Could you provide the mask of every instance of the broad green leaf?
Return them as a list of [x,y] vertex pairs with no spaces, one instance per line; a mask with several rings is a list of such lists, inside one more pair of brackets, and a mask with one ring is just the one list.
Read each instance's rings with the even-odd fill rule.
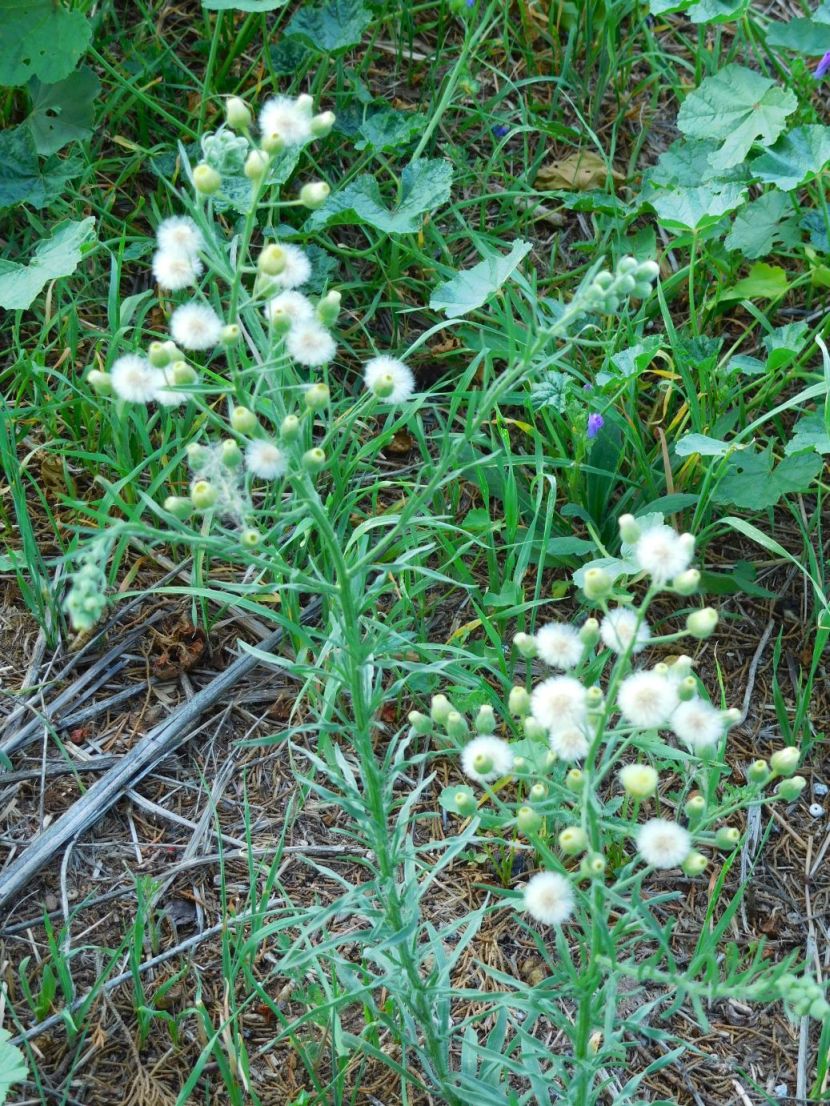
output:
[[601,371],[597,376],[597,384],[602,385],[609,381],[620,377],[627,378],[636,376],[650,365],[656,354],[662,347],[662,343],[659,337],[651,336],[646,338],[641,342],[618,352],[611,356],[610,361],[616,372]]
[[809,329],[808,324],[802,321],[797,321],[778,328],[774,328],[771,333],[764,337],[763,344],[767,352],[767,360],[766,367],[768,371],[776,371],[791,363],[802,349]]
[[729,443],[700,433],[689,433],[675,443],[675,453],[679,456],[689,456],[695,454],[706,456],[723,457],[736,448],[735,443]]
[[532,385],[531,390],[531,398],[535,409],[540,410],[547,407],[552,408],[560,413],[564,413],[569,395],[573,389],[573,380],[567,374],[547,369],[543,378]]
[[470,269],[462,271],[435,289],[430,298],[430,307],[436,310],[442,310],[447,317],[454,318],[465,314],[481,306],[503,285],[533,246],[529,241],[517,240],[507,255],[497,255],[487,258]]
[[771,451],[769,446],[763,453],[750,449],[735,454],[726,461],[726,472],[713,493],[713,500],[718,503],[728,503],[745,509],[758,510],[773,506],[786,494],[808,491],[823,466],[822,458],[813,453],[800,452],[784,458],[778,465],[773,466]]
[[368,175],[358,177],[344,188],[332,194],[321,208],[311,214],[305,225],[310,231],[331,225],[354,224],[367,224],[387,233],[413,233],[420,229],[424,213],[435,209],[449,199],[453,172],[452,165],[444,159],[418,159],[403,170],[400,204],[393,208],[388,208],[383,201],[377,179]]
[[11,1033],[8,1029],[0,1028],[0,1104],[5,1102],[9,1091],[13,1084],[21,1082],[28,1077],[28,1069],[25,1057],[22,1051],[10,1042]]
[[719,23],[734,21],[742,17],[748,8],[750,0],[699,0],[689,8],[687,13],[692,23],[698,24]]
[[32,133],[26,125],[0,131],[0,209],[20,203],[25,203],[37,208],[45,207],[60,196],[68,179],[80,172],[81,166],[76,158],[61,159],[53,158],[42,164],[38,158]]
[[716,171],[711,164],[711,156],[716,153],[718,146],[716,141],[705,139],[681,139],[677,140],[661,154],[655,166],[648,170],[647,183],[666,186],[697,187],[717,179],[719,183],[726,181],[743,180],[748,176],[747,169],[743,164],[721,172]]
[[344,50],[359,43],[366,28],[372,19],[372,13],[363,5],[362,0],[328,0],[322,6],[305,6],[296,11],[283,32],[286,36],[300,38],[319,53],[330,53]]
[[78,59],[87,48],[91,35],[91,25],[81,12],[69,10],[57,0],[0,0],[0,85],[16,86],[25,84],[33,77],[50,82],[59,82],[69,75]]
[[563,536],[550,539],[547,544],[546,551],[548,555],[560,557],[580,555],[596,551],[595,542],[575,536]]
[[85,250],[95,239],[94,218],[89,217],[80,222],[66,222],[58,226],[50,238],[40,243],[28,265],[0,259],[0,306],[8,310],[27,309],[49,281],[72,274],[81,260]]
[[755,357],[748,355],[738,355],[731,358],[726,367],[727,374],[738,372],[746,376],[754,376],[763,375],[766,371],[766,366],[765,362]]
[[823,170],[830,160],[830,127],[815,125],[807,125],[794,129],[782,137],[771,147],[751,162],[751,167],[754,174],[766,183],[774,184],[785,191],[792,191]]
[[710,156],[710,164],[717,170],[728,169],[741,163],[756,141],[770,146],[784,130],[787,118],[798,106],[797,96],[790,90],[782,89],[771,80],[741,65],[730,64],[711,77],[706,78],[696,90],[688,95],[678,113],[677,126],[685,134],[694,138],[722,140],[722,146]]
[[355,149],[362,150],[368,148],[379,151],[396,149],[406,144],[422,133],[426,123],[426,116],[418,112],[413,113],[403,112],[392,109],[383,109],[373,113],[364,120],[359,129],[361,137],[355,144]]
[[661,223],[667,226],[699,230],[714,225],[728,212],[739,206],[745,198],[745,188],[737,182],[696,187],[671,189],[654,194],[649,201],[656,212]]
[[804,17],[784,22],[774,21],[770,23],[766,33],[766,38],[769,45],[790,49],[809,56],[820,55],[830,50],[830,27],[827,23]]
[[794,429],[794,433],[792,438],[785,447],[785,454],[790,455],[807,450],[811,450],[821,455],[830,454],[830,431],[821,414],[810,414],[799,420]]
[[37,153],[43,156],[54,154],[69,142],[87,137],[92,133],[93,121],[93,103],[100,90],[99,80],[91,69],[82,67],[58,83],[46,85],[34,78],[30,84],[32,100],[32,110],[27,120],[33,135]]
[[801,240],[798,215],[785,193],[773,189],[747,205],[736,215],[731,229],[724,242],[728,249],[738,250],[748,259],[752,260],[769,254],[776,246],[791,247],[798,245]]
[[218,11],[235,10],[252,13],[269,12],[285,6],[288,0],[201,0],[205,9]]
[[585,574],[590,568],[600,568],[607,572],[614,580],[623,575],[635,575],[639,570],[637,566],[628,561],[619,558],[605,557],[595,559],[585,564],[575,571],[572,576],[575,585],[580,588],[584,586]]
[[773,299],[785,294],[789,286],[784,268],[769,265],[763,262],[759,262],[751,267],[749,275],[734,286],[720,294],[719,299],[724,300],[737,300],[759,298],[766,298]]
[[[281,38],[277,43],[269,47],[271,66],[275,74],[282,76],[297,76],[303,66],[317,55],[298,39]],[[338,119],[342,113],[338,112]]]

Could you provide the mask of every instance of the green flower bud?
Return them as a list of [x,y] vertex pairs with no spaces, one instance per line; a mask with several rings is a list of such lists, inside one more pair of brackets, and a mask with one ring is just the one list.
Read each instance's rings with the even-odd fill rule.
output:
[[415,732],[426,736],[432,732],[432,721],[428,716],[418,711],[411,711],[408,716],[408,720]]
[[311,131],[314,137],[319,138],[327,136],[330,132],[335,122],[335,114],[330,111],[326,111],[314,116],[311,121]]
[[567,773],[565,779],[565,785],[568,790],[574,793],[579,793],[582,789],[584,781],[584,774],[579,768],[572,768]]
[[806,780],[803,776],[797,775],[783,780],[778,784],[775,794],[784,801],[789,802],[793,802],[801,795],[807,784]]
[[232,439],[226,439],[222,442],[221,451],[221,455],[222,463],[228,468],[232,469],[237,467],[242,461],[242,453],[237,443]]
[[530,767],[526,758],[520,755],[514,758],[513,765],[513,769],[514,773],[521,773],[527,770]]
[[627,274],[620,275],[615,283],[615,288],[620,295],[627,295],[632,293],[636,287],[637,283],[633,275]]
[[203,195],[211,195],[216,193],[222,185],[221,176],[216,170],[206,163],[202,162],[195,167],[193,171],[193,183],[196,190]]
[[496,719],[492,706],[484,704],[480,707],[477,713],[474,724],[477,732],[481,734],[494,734],[496,727]]
[[639,268],[639,262],[633,256],[627,255],[621,258],[617,265],[617,275],[627,275],[637,272]]
[[687,569],[672,581],[672,585],[677,593],[683,596],[690,596],[698,591],[701,577],[700,572],[696,569]]
[[690,675],[685,677],[678,683],[677,688],[678,698],[682,701],[688,701],[695,697],[697,693],[697,680]]
[[543,782],[536,782],[531,787],[529,791],[529,797],[532,802],[540,802],[544,801],[548,794],[548,788]]
[[686,629],[689,634],[699,639],[708,638],[713,633],[718,621],[718,613],[712,608],[708,607],[693,612],[688,615],[686,622]]
[[513,643],[520,655],[526,659],[533,659],[537,654],[537,650],[535,638],[528,634],[523,632],[519,632],[513,636]]
[[770,764],[772,771],[775,776],[792,776],[799,764],[801,757],[800,751],[797,747],[789,746],[775,751],[770,758]]
[[187,448],[186,452],[188,465],[193,471],[197,471],[205,465],[209,458],[210,452],[197,443],[191,443]]
[[600,853],[593,853],[583,857],[580,866],[580,874],[585,878],[596,879],[602,877],[606,870],[606,860]]
[[688,876],[695,877],[703,873],[707,866],[708,862],[707,857],[698,851],[692,850],[681,864],[682,871]]
[[195,369],[184,360],[179,360],[171,364],[168,370],[173,384],[180,387],[195,384],[198,380],[198,374]]
[[262,135],[261,142],[262,149],[272,156],[281,153],[285,148],[285,144],[284,140],[277,132]]
[[516,823],[520,832],[530,835],[537,832],[542,823],[542,817],[535,811],[530,806],[524,805],[517,810]]
[[214,506],[218,498],[218,493],[215,487],[205,480],[198,480],[192,485],[190,498],[194,508],[198,510],[207,510]]
[[602,294],[606,293],[614,283],[614,276],[609,270],[602,270],[594,277],[593,286]]
[[280,432],[282,440],[287,443],[295,441],[299,434],[300,426],[300,419],[295,415],[288,415],[283,420],[281,424]]
[[161,343],[168,355],[168,362],[178,361],[184,359],[184,355],[172,340],[168,339]]
[[388,399],[392,394],[395,387],[395,381],[393,377],[390,373],[385,373],[377,378],[371,385],[371,390],[374,396],[379,399]]
[[637,280],[631,293],[632,298],[640,299],[642,300],[648,298],[652,291],[652,286],[650,282],[646,281]]
[[431,700],[430,715],[433,722],[444,727],[453,709],[452,705],[446,696],[442,694],[435,694]]
[[253,548],[259,545],[261,541],[261,534],[256,528],[248,528],[243,530],[240,536],[241,544],[247,548]]
[[595,712],[601,710],[604,704],[604,694],[602,690],[599,686],[595,685],[587,689],[585,702],[589,712]]
[[314,474],[322,470],[326,462],[326,456],[323,450],[317,446],[303,453],[302,461],[303,467],[310,473]]
[[559,845],[564,855],[573,856],[579,855],[585,851],[588,846],[588,837],[584,830],[578,826],[571,826],[565,828],[559,833],[558,838]]
[[325,202],[329,195],[331,190],[328,184],[321,181],[306,183],[301,189],[299,194],[299,198],[301,205],[309,209],[314,210],[322,206]]
[[508,707],[510,714],[516,717],[522,718],[526,716],[530,713],[530,698],[529,694],[525,688],[517,685],[512,688],[509,694],[508,701]]
[[608,596],[612,590],[613,579],[603,568],[597,567],[586,569],[584,576],[583,590],[588,600],[599,600]]
[[242,406],[237,406],[232,409],[230,417],[230,425],[235,432],[242,434],[251,434],[256,430],[259,424],[255,415],[249,408]]
[[470,816],[476,813],[477,807],[476,799],[470,790],[460,790],[454,794],[455,804],[459,812],[465,816]]
[[318,319],[325,327],[332,327],[336,322],[340,312],[342,297],[341,292],[334,290],[330,290],[318,303],[315,310]]
[[285,258],[285,251],[278,244],[272,243],[263,248],[259,255],[257,262],[257,266],[260,272],[270,276],[277,276],[283,272],[286,263]]
[[261,180],[267,174],[270,164],[270,157],[264,150],[258,149],[252,149],[249,153],[244,164],[244,175],[250,180],[254,182]]
[[164,367],[172,360],[166,343],[158,341],[152,341],[148,347],[148,359],[151,365],[158,368]]
[[224,345],[230,345],[236,342],[240,338],[241,332],[240,328],[238,324],[226,324],[222,329],[220,335],[220,342]]
[[492,772],[494,767],[492,758],[485,753],[481,752],[473,758],[473,767],[476,773],[482,776],[486,776]]
[[733,727],[742,721],[743,716],[741,711],[736,708],[730,708],[720,713],[721,717],[726,727]]
[[112,395],[112,384],[110,375],[101,371],[93,369],[88,372],[86,378],[88,384],[97,395],[104,396]]
[[724,850],[731,850],[740,842],[740,832],[736,827],[722,826],[716,831],[715,838],[715,844],[717,848]]
[[557,763],[558,759],[557,755],[550,749],[546,751],[544,761],[544,767],[547,769],[551,769]]
[[451,739],[458,741],[462,740],[468,734],[468,727],[466,721],[461,713],[452,709],[446,719],[445,726],[447,734]]
[[763,785],[767,783],[771,775],[770,765],[764,759],[757,759],[750,764],[747,770],[747,778],[750,783]]
[[164,510],[178,518],[184,520],[188,518],[192,513],[193,509],[193,504],[190,498],[178,496],[168,496],[164,501]]
[[541,741],[546,740],[548,735],[544,726],[536,719],[531,715],[527,715],[523,721],[523,729],[526,737],[532,740]]
[[325,383],[319,382],[310,386],[305,392],[304,398],[306,405],[309,409],[314,411],[323,409],[329,404],[330,398],[330,391],[328,387]]
[[697,823],[705,813],[706,809],[706,803],[704,798],[700,793],[695,793],[688,798],[684,806],[684,810],[688,821],[692,824]]
[[641,535],[641,530],[636,520],[632,514],[623,514],[618,521],[619,530],[622,542],[633,546],[639,539]]
[[233,96],[226,101],[225,109],[227,126],[236,131],[248,129],[252,122],[252,114],[244,100],[239,97]]
[[630,796],[638,800],[648,799],[656,793],[659,781],[658,773],[653,767],[643,764],[630,764],[623,767],[619,772],[619,778],[625,792]]
[[599,622],[596,618],[590,617],[580,626],[579,635],[582,642],[588,649],[595,646],[600,637],[600,627]]
[[636,271],[636,275],[639,280],[646,281],[653,281],[659,276],[660,272],[659,264],[653,260],[647,260],[640,263]]

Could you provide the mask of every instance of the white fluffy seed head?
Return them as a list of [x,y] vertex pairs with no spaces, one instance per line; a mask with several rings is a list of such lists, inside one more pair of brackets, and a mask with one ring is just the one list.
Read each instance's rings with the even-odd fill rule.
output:
[[694,550],[694,539],[689,535],[680,535],[667,525],[658,525],[644,531],[634,547],[634,558],[638,566],[644,571],[648,573],[656,584],[664,584],[689,568]]
[[678,705],[671,718],[670,727],[673,733],[693,751],[699,753],[714,748],[720,741],[725,728],[725,721],[721,712],[702,698],[693,698]]
[[676,687],[665,675],[651,671],[640,671],[627,676],[620,685],[617,697],[617,704],[623,716],[630,724],[643,729],[659,728],[667,723],[678,702]]
[[387,403],[396,404],[404,402],[414,393],[416,384],[414,375],[409,367],[401,361],[386,355],[380,355],[368,361],[364,367],[364,379],[366,387],[375,393]]
[[559,759],[566,763],[571,763],[584,758],[588,753],[590,745],[585,733],[580,729],[574,726],[569,726],[564,728],[553,730],[550,735],[550,747]]
[[336,344],[328,331],[314,321],[298,323],[292,326],[285,339],[285,347],[290,356],[300,364],[311,367],[318,367],[331,361],[336,351]]
[[157,241],[160,252],[177,253],[193,256],[204,248],[204,240],[201,232],[195,221],[186,216],[173,216],[162,221],[157,228]]
[[643,860],[650,866],[660,869],[678,868],[691,852],[691,837],[687,830],[676,823],[666,819],[656,818],[645,823],[638,831],[636,837],[637,848]]
[[283,289],[291,289],[299,287],[304,284],[310,279],[312,271],[311,262],[305,253],[300,247],[290,244],[282,244],[280,248],[283,256],[284,266],[278,274],[269,278],[272,284]]
[[650,628],[644,619],[637,626],[637,615],[630,609],[619,607],[609,611],[602,621],[600,627],[601,638],[606,646],[618,653],[622,653],[627,650],[633,641],[632,654],[637,654],[644,649],[650,637]]
[[223,325],[219,317],[209,305],[195,302],[191,302],[177,307],[170,320],[170,329],[174,342],[183,349],[196,350],[211,349],[221,341]]
[[554,872],[538,872],[528,882],[524,891],[524,908],[536,922],[549,925],[558,925],[567,921],[573,914],[575,900],[571,884],[566,877]]
[[276,136],[286,146],[302,145],[312,137],[311,121],[312,117],[306,98],[296,100],[283,96],[278,96],[266,101],[261,111],[259,121],[261,133],[269,138]]
[[157,282],[161,288],[171,291],[177,291],[194,285],[203,270],[203,265],[196,255],[170,251],[158,250],[153,257],[152,269]]
[[155,370],[158,374],[158,384],[154,398],[161,406],[172,407],[180,406],[186,403],[189,397],[187,391],[180,390],[176,382],[173,371],[170,367]]
[[507,774],[513,766],[513,754],[508,742],[493,735],[481,735],[474,738],[464,746],[461,756],[461,767],[467,777],[479,783],[485,783],[499,778]]
[[301,293],[294,291],[287,290],[272,298],[265,304],[263,311],[266,319],[271,322],[292,325],[297,323],[310,321],[314,315],[314,310],[310,301]]
[[530,698],[531,714],[547,730],[551,732],[569,727],[579,727],[584,723],[586,714],[586,690],[577,679],[567,676],[556,676],[543,681],[534,688]]
[[567,670],[577,665],[582,657],[584,647],[578,630],[568,624],[552,622],[541,627],[535,635],[535,639],[538,656],[552,667]]
[[127,354],[117,359],[110,371],[110,379],[112,390],[119,398],[128,402],[141,403],[149,403],[155,399],[159,388],[164,382],[164,378],[160,370],[153,368],[145,358],[135,354]]
[[287,462],[284,454],[274,443],[263,439],[258,439],[249,443],[246,450],[245,459],[247,469],[255,476],[269,480],[278,478],[286,472]]

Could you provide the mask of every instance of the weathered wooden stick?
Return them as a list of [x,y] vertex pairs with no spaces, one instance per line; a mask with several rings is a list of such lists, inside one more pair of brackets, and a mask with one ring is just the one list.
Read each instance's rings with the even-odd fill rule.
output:
[[[133,787],[163,759],[189,740],[191,726],[202,713],[216,703],[241,679],[261,663],[260,657],[244,653],[161,724],[144,736],[130,751],[63,814],[35,839],[29,847],[0,875],[0,910],[16,898],[39,869],[49,862],[56,852],[94,825],[118,800],[127,790]],[[279,644],[285,634],[281,627],[259,644],[257,649],[267,652]],[[305,623],[315,617],[320,607],[320,600],[314,600],[302,613],[300,622]]]

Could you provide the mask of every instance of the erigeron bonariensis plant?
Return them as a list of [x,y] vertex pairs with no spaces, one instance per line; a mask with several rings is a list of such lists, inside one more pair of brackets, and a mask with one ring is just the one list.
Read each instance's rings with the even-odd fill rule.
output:
[[[682,613],[679,626],[652,626],[648,615],[655,596],[675,595],[680,602],[696,593],[700,576],[692,564],[695,542],[652,515],[640,522],[627,515],[619,521],[629,578],[597,565],[579,574],[589,613],[578,622],[553,621],[514,638],[514,649],[528,665],[527,683],[515,685],[501,704],[488,686],[481,691],[488,699],[468,720],[445,693],[433,697],[429,714],[411,713],[413,731],[436,738],[437,747],[456,746],[465,783],[450,784],[441,795],[444,808],[478,828],[478,845],[524,857],[523,869],[537,869],[507,900],[551,947],[551,967],[549,1008],[540,997],[539,1010],[575,1008],[575,1017],[553,1017],[573,1046],[570,1056],[557,1066],[558,1091],[571,1103],[593,1103],[626,1029],[613,1012],[620,979],[649,988],[649,1002],[660,986],[667,1009],[686,996],[699,1014],[702,1001],[729,996],[766,1002],[782,999],[787,1007],[826,1019],[830,1011],[821,986],[759,956],[737,971],[734,955],[718,973],[704,932],[683,971],[678,962],[683,950],[672,948],[665,903],[683,897],[675,882],[699,879],[714,867],[727,871],[741,841],[736,815],[750,806],[795,802],[807,783],[797,772],[800,750],[787,746],[741,767],[743,784],[730,783],[729,730],[742,720],[740,711],[712,702],[682,645],[707,640],[718,623],[716,610],[698,605]],[[649,660],[655,647],[667,660]]]

